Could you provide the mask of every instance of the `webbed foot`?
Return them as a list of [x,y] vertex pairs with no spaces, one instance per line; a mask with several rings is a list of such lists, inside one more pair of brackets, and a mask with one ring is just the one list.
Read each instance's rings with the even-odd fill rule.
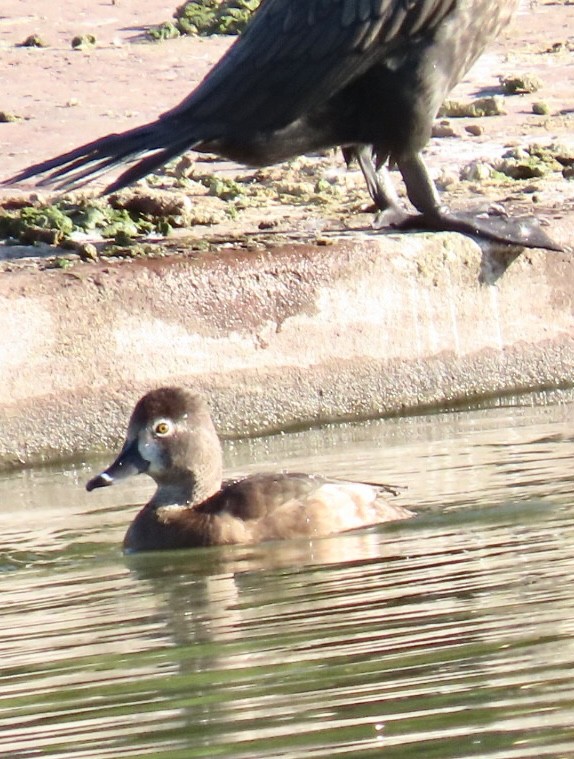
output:
[[494,241],[505,245],[532,248],[538,248],[555,251],[563,251],[562,247],[552,240],[541,227],[538,220],[533,217],[511,217],[498,215],[478,214],[459,212],[452,212],[440,207],[431,213],[411,214],[391,225],[395,228],[403,230],[416,229],[438,231],[456,231],[482,239]]

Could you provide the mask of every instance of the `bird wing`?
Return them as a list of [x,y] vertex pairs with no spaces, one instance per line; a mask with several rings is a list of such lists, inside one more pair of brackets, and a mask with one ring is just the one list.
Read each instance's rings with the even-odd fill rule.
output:
[[296,119],[310,107],[327,99],[368,68],[381,54],[381,48],[400,44],[432,31],[456,5],[456,0],[264,0],[243,33],[195,90],[179,106],[165,114],[165,118],[186,121],[187,115],[196,124],[209,125],[212,131],[208,138],[217,138],[219,121],[224,135],[234,125],[243,130],[277,128]]
[[264,134],[293,122],[310,108],[325,101],[368,68],[387,51],[428,34],[456,7],[460,0],[264,0],[244,32],[192,93],[177,106],[151,122],[119,134],[110,134],[52,159],[30,166],[4,182],[9,184],[19,182],[40,174],[48,174],[39,184],[70,188],[80,186],[95,176],[152,151],[105,189],[109,193],[139,179],[189,148],[227,136],[251,136],[256,132]]

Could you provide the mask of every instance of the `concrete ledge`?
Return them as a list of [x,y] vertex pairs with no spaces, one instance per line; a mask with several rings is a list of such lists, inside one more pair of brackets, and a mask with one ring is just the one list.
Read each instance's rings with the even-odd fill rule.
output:
[[181,383],[203,390],[210,396],[216,424],[223,435],[241,436],[336,420],[366,418],[508,392],[567,385],[574,380],[574,264],[570,255],[529,251],[505,260],[482,250],[473,240],[456,234],[354,235],[319,244],[292,244],[254,252],[227,249],[204,255],[180,255],[103,264],[79,263],[66,271],[18,269],[2,273],[0,286],[0,467],[34,463],[114,448],[122,435],[134,400],[148,388],[168,383]]

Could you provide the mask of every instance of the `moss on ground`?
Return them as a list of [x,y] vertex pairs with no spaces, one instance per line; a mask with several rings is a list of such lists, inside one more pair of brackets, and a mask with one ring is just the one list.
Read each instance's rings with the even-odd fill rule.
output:
[[570,166],[574,165],[574,150],[558,143],[543,145],[534,143],[528,146],[512,148],[506,151],[499,159],[482,160],[474,161],[462,168],[460,174],[462,180],[489,185],[511,184],[524,180],[538,179],[554,173],[562,172],[564,176]]
[[11,112],[5,111],[0,111],[0,123],[11,123],[19,121],[23,118]]
[[97,41],[95,36],[91,34],[76,35],[71,41],[71,48],[78,50],[86,50],[90,49],[95,46]]
[[[355,212],[366,199],[361,179],[358,189],[349,184],[346,172],[335,165],[333,153],[321,156],[303,157],[284,164],[254,171],[244,170],[233,178],[210,172],[202,161],[192,161],[186,154],[165,167],[160,174],[151,176],[134,187],[123,190],[106,198],[95,198],[90,194],[73,193],[49,202],[32,198],[10,198],[0,205],[0,239],[6,240],[8,245],[53,246],[53,255],[60,258],[67,256],[88,261],[104,256],[133,257],[143,255],[161,255],[165,237],[169,236],[174,228],[215,227],[237,220],[255,209],[296,206],[320,207],[322,213],[338,218],[342,213]],[[44,258],[51,253],[44,249],[39,255]],[[61,249],[70,251],[67,255]]]
[[19,43],[18,47],[27,47],[44,48],[49,46],[39,34],[31,34],[23,40],[23,42]]
[[128,246],[150,235],[168,236],[174,226],[182,226],[186,221],[185,216],[173,201],[171,209],[159,202],[154,208],[153,202],[135,202],[133,193],[119,194],[108,199],[63,198],[51,203],[12,200],[0,208],[0,236],[13,244],[35,245],[41,243],[76,250],[85,258],[95,258],[95,246],[81,239],[90,234],[116,245]]
[[449,100],[445,100],[438,113],[438,117],[452,117],[456,118],[471,117],[490,117],[505,114],[504,105],[504,97],[496,95],[491,97],[477,98],[469,101]]
[[174,14],[174,20],[167,21],[148,30],[147,35],[150,39],[155,41],[173,38],[181,35],[208,36],[216,34],[229,35],[238,35],[243,31],[251,15],[259,6],[261,0],[193,0],[178,7]]
[[528,94],[536,92],[542,87],[542,83],[540,79],[534,75],[530,74],[511,74],[513,75],[500,76],[499,79],[503,92],[508,95],[521,94]]

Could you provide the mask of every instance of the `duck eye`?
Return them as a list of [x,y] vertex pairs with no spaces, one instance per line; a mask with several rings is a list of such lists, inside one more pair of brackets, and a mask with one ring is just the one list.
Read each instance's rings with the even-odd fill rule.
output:
[[156,423],[154,427],[154,434],[158,436],[164,436],[168,435],[171,431],[172,427],[170,423],[165,420],[161,420]]

